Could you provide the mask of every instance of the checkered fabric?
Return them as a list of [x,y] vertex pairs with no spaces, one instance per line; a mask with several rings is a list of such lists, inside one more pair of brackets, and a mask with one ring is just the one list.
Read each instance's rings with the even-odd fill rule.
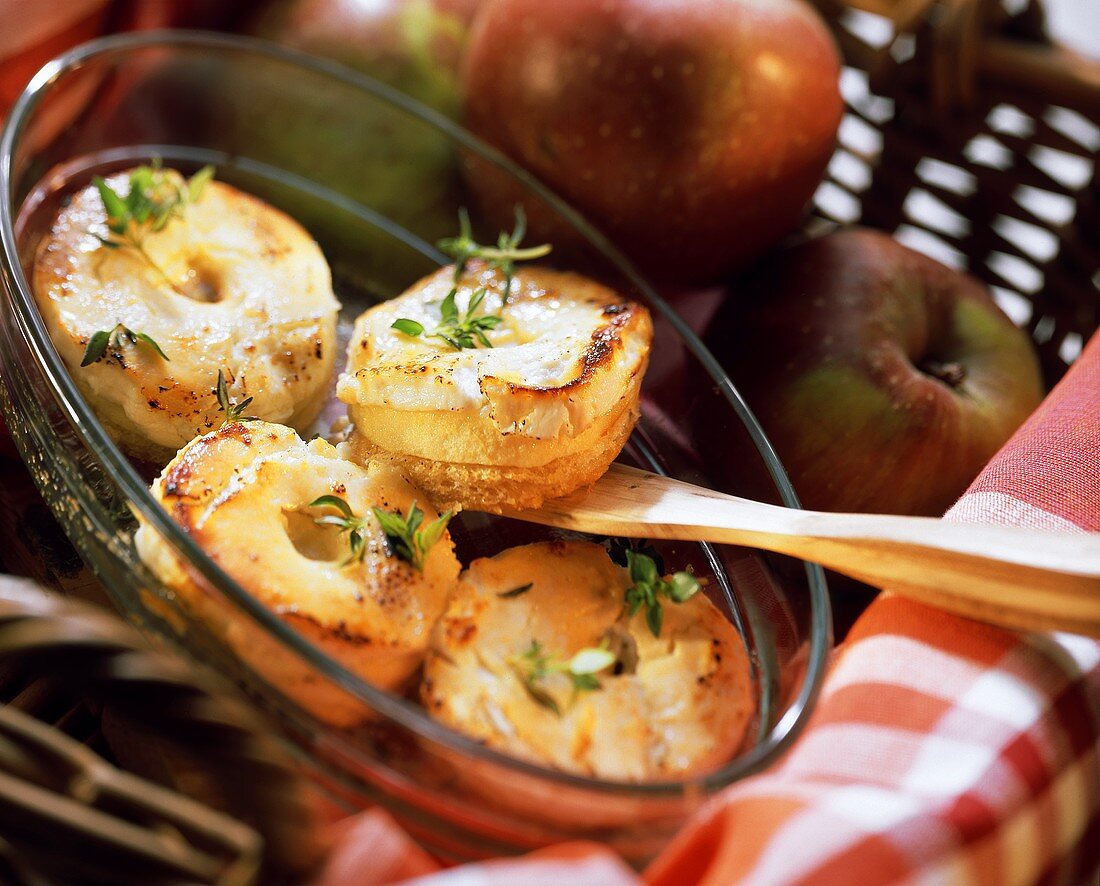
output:
[[[808,730],[778,766],[717,796],[683,831],[640,878],[602,847],[574,844],[544,850],[521,859],[497,860],[441,872],[378,810],[357,821],[334,857],[326,883],[385,883],[413,877],[422,886],[584,883],[683,886],[687,884],[868,884],[897,882],[986,884],[1095,883],[1100,861],[1100,643],[1076,635],[1012,633],[958,617],[885,593],[859,619],[838,656]],[[948,519],[1080,532],[1100,530],[1100,338],[1097,334],[1065,378],[947,515]]]

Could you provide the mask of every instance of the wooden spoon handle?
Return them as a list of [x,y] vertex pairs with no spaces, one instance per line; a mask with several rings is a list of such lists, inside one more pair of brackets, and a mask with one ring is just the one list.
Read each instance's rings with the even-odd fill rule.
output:
[[636,537],[705,541],[750,546],[795,556],[956,613],[1008,627],[1032,630],[1061,629],[1100,637],[1100,533],[1073,534],[945,522],[940,519],[801,511],[744,499],[615,464],[590,490],[546,503],[539,510],[508,512],[518,519],[590,533]]

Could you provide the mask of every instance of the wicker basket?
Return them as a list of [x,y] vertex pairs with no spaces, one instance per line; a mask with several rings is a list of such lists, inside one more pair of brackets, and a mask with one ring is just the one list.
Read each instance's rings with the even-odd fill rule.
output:
[[[239,886],[292,879],[307,872],[322,856],[316,801],[285,749],[273,738],[274,728],[214,675],[173,656],[149,650],[136,631],[105,609],[47,594],[29,581],[0,576],[0,883],[206,883]],[[144,778],[117,769],[100,754],[109,756]]]
[[987,281],[1009,317],[1032,332],[1049,386],[1061,376],[1100,323],[1100,64],[1051,43],[1045,36],[1042,4],[1031,0],[813,0],[831,23],[847,63],[841,83],[847,112],[840,131],[840,146],[815,201],[818,215],[826,222],[857,223],[891,232],[904,243]]

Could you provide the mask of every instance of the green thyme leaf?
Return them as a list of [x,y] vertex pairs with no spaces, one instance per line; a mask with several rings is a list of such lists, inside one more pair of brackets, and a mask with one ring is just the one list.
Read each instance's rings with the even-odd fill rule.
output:
[[331,507],[341,512],[344,518],[349,519],[354,518],[354,514],[349,504],[342,498],[336,495],[322,495],[310,503],[307,507]]
[[126,343],[134,345],[141,343],[148,345],[165,361],[170,360],[156,341],[146,333],[133,331],[119,322],[112,330],[101,330],[96,332],[90,337],[80,365],[84,367],[96,362],[103,358],[109,348],[120,349]]
[[188,179],[187,186],[188,201],[191,203],[196,203],[200,201],[207,184],[215,177],[215,170],[213,166],[207,165],[202,168]]
[[109,342],[111,333],[105,330],[101,330],[96,332],[90,337],[80,365],[81,367],[85,367],[100,360],[105,355]]
[[647,606],[646,613],[646,621],[654,637],[659,637],[661,632],[663,621],[663,610],[660,603],[655,603]]
[[346,566],[353,562],[362,560],[366,551],[366,544],[362,529],[351,529],[348,534],[349,546],[349,556],[343,561],[341,565]]
[[660,580],[655,563],[650,557],[631,552],[628,556],[629,569],[631,578],[637,585],[646,586],[653,585]]
[[420,323],[414,320],[408,319],[397,319],[391,324],[391,328],[395,329],[407,335],[414,337],[420,336],[424,331],[424,326]]
[[586,673],[580,674],[569,672],[569,677],[575,692],[588,691],[596,691],[600,689],[601,685],[594,675]]
[[[458,323],[458,311],[456,303],[457,288],[452,288],[441,304],[440,311],[442,324],[452,326]],[[471,309],[475,300],[471,297]]]
[[518,597],[524,594],[533,587],[533,582],[529,582],[524,584],[503,592],[498,593],[497,596],[502,599],[510,599]]
[[511,666],[530,697],[537,703],[553,712],[556,716],[561,716],[561,710],[555,698],[539,685],[551,672],[550,667],[552,656],[545,653],[539,640],[532,639],[528,648],[520,655],[509,660]]
[[416,541],[421,557],[421,561],[426,558],[428,552],[441,538],[446,529],[451,516],[449,512],[426,526],[415,534]]
[[330,514],[313,518],[317,525],[334,525],[343,533],[347,532],[348,538],[349,554],[339,565],[343,567],[362,560],[366,552],[366,544],[365,529],[368,522],[363,518],[356,516],[348,502],[338,496],[329,494],[318,497],[309,504],[309,508],[332,508],[340,513],[336,515]]
[[173,215],[172,211],[167,207],[163,207],[158,209],[154,210],[151,226],[150,228],[151,232],[157,232],[163,229],[171,219]]
[[395,556],[406,561],[416,570],[423,571],[424,563],[430,550],[441,538],[453,514],[452,510],[446,512],[430,523],[423,525],[424,513],[413,500],[408,515],[403,517],[400,513],[388,512],[378,507],[372,509],[374,515],[393,550]]
[[238,422],[245,422],[259,420],[258,416],[246,415],[245,411],[253,401],[253,397],[249,396],[234,405],[230,399],[223,371],[219,368],[216,386],[216,395],[220,409],[227,415],[223,422],[223,427],[227,424]]
[[376,517],[385,535],[398,537],[404,533],[407,527],[405,521],[400,514],[387,512],[377,508]]
[[93,183],[100,196],[107,214],[108,229],[117,234],[124,234],[131,217],[129,209],[123,200],[103,178],[97,176],[93,178]]
[[523,686],[531,698],[537,703],[553,712],[556,716],[560,717],[562,713],[559,705],[557,701],[551,694],[541,687],[534,680],[522,680]]
[[[477,348],[479,343],[486,348],[494,347],[484,332],[497,328],[504,320],[498,315],[475,315],[485,298],[486,290],[482,287],[472,293],[464,316],[460,316],[456,303],[457,288],[452,288],[440,305],[440,322],[428,336],[440,339],[456,350]],[[424,333],[424,326],[415,320],[403,318],[395,321],[391,326],[408,335],[415,337]]]
[[437,247],[443,252],[455,260],[455,276],[456,282],[465,268],[466,262],[475,255],[479,245],[474,240],[468,211],[465,207],[461,207],[458,212],[459,220],[459,236],[452,238],[445,238],[437,241]]

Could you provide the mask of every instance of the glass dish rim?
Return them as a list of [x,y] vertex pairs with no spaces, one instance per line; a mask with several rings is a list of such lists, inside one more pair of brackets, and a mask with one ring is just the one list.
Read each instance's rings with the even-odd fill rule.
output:
[[747,431],[786,507],[801,508],[791,483],[763,429],[722,368],[696,334],[620,252],[577,211],[535,177],[451,119],[372,77],[334,62],[255,38],[199,30],[153,30],[105,36],[81,44],[48,61],[30,80],[11,109],[0,134],[0,249],[17,321],[53,397],[74,426],[75,431],[137,510],[220,594],[273,639],[357,699],[404,728],[443,747],[525,775],[591,791],[651,797],[682,796],[690,790],[712,792],[762,770],[791,744],[806,724],[823,681],[832,635],[830,604],[824,574],[820,565],[804,561],[810,605],[809,653],[803,682],[795,699],[761,741],[717,770],[684,779],[636,783],[610,781],[557,771],[492,750],[431,718],[420,706],[365,682],[311,643],[243,589],[205,554],[160,507],[132,465],[109,437],[75,385],[49,337],[19,259],[15,231],[13,161],[18,140],[33,111],[55,81],[94,58],[146,48],[202,48],[259,55],[340,81],[443,132],[454,142],[509,172],[589,239],[671,325],[696,360],[704,367]]

